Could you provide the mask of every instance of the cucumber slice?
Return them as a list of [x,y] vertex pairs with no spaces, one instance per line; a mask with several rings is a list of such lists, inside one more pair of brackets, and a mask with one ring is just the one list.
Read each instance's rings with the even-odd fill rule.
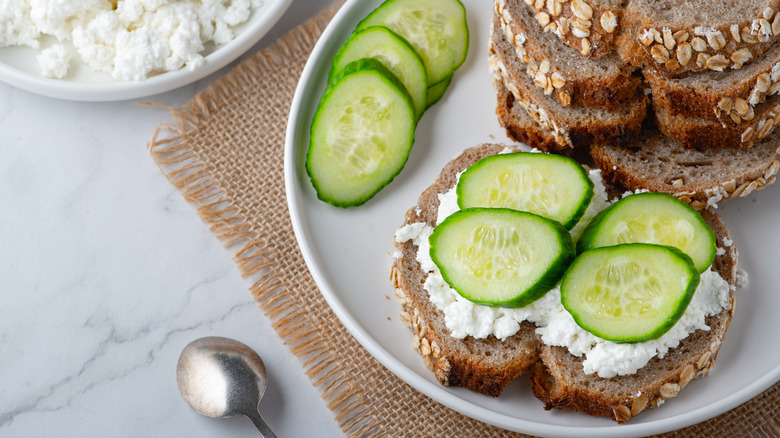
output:
[[443,96],[450,84],[452,80],[452,74],[446,78],[438,83],[435,84],[428,87],[426,106],[426,110],[437,103]]
[[427,86],[427,75],[425,66],[417,53],[406,41],[385,27],[379,26],[373,26],[356,32],[345,42],[334,57],[329,76],[329,81],[349,63],[362,58],[373,58],[378,60],[402,82],[412,98],[419,119],[425,109],[428,91]]
[[559,222],[569,229],[573,228],[585,212],[593,196],[593,184],[583,167],[570,158],[549,154],[525,152],[494,155],[482,159],[470,167],[461,175],[457,188],[458,205],[462,209],[473,207],[500,207],[531,212]]
[[387,0],[358,24],[357,31],[372,26],[380,25],[387,27],[410,43],[421,57],[427,69],[429,85],[436,84],[452,74],[465,60],[468,47],[468,30],[465,9],[458,0]]
[[599,337],[616,342],[637,342],[657,339],[669,330],[682,316],[691,300],[700,278],[689,257],[674,247],[640,243],[632,243],[600,248],[587,251],[578,256],[564,275],[561,286],[561,302],[580,327]]
[[700,214],[687,204],[673,196],[661,193],[641,193],[628,196],[615,203],[598,214],[586,228],[577,243],[577,248],[580,253],[592,248],[635,242],[652,243],[676,247],[691,257],[698,272],[704,272],[713,262],[716,251],[716,239],[713,231],[703,220]]
[[439,269],[445,281],[462,296],[471,301],[492,306],[511,307],[523,307],[538,299],[555,286],[574,256],[573,243],[570,234],[558,223],[530,213],[507,209],[472,208],[454,213],[435,228],[429,239],[431,258]]
[[346,207],[363,204],[394,178],[403,168],[414,141],[414,132],[417,119],[411,99],[403,86],[380,62],[373,59],[362,59],[347,65],[326,90],[320,101],[312,122],[310,143],[306,159],[306,170],[317,193],[318,198],[335,206]]

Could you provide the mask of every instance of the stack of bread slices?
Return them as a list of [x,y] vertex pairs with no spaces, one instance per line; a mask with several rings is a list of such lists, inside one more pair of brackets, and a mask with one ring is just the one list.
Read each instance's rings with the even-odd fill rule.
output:
[[598,165],[607,179],[631,190],[646,189],[676,195],[698,210],[736,196],[743,196],[774,182],[779,167],[780,125],[780,0],[705,0],[495,0],[491,30],[489,62],[497,94],[497,115],[510,136],[542,149]]

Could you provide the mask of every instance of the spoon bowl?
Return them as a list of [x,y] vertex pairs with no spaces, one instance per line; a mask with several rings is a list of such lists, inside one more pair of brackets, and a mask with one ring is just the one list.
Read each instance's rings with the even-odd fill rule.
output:
[[251,419],[260,433],[266,438],[276,438],[259,414],[259,404],[267,385],[267,376],[265,366],[257,353],[243,343],[223,337],[204,337],[193,341],[184,348],[177,363],[177,382],[181,395],[194,410],[206,416],[217,418],[226,418],[238,415],[243,415]]

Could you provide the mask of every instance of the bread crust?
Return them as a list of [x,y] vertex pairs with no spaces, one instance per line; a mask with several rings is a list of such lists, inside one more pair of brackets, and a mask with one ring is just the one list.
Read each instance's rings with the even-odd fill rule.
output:
[[754,119],[756,108],[771,100],[773,95],[780,93],[780,60],[773,60],[761,68],[757,68],[747,76],[734,83],[729,80],[729,76],[723,75],[722,80],[732,84],[726,89],[713,90],[704,83],[668,78],[649,70],[643,73],[650,88],[654,106],[663,109],[671,115],[702,118],[724,124],[744,124]]
[[508,2],[496,1],[494,11],[493,32],[503,32],[503,38],[495,43],[508,44],[514,47],[516,54],[513,62],[506,62],[507,72],[514,83],[519,76],[528,76],[533,84],[565,106],[596,108],[611,112],[617,110],[623,101],[633,98],[637,93],[642,82],[640,77],[631,74],[636,69],[623,62],[613,53],[609,60],[615,67],[611,71],[595,76],[585,76],[579,71],[571,71],[564,66],[557,64],[556,58],[570,58],[572,64],[585,62],[575,50],[564,48],[555,56],[550,55],[539,40],[544,38],[555,43],[554,37],[548,36],[546,32],[536,33],[534,29],[528,29],[529,14],[533,15],[533,7],[520,2]]
[[[527,5],[531,8],[541,30],[555,34],[563,43],[577,51],[583,56],[592,59],[598,59],[614,51],[622,14],[622,7],[597,0],[578,1],[562,0],[551,2],[544,1],[498,0],[504,6],[510,7]],[[588,15],[589,26],[579,26],[580,30],[574,31],[573,24]],[[580,4],[584,3],[588,6],[574,6],[574,2]],[[575,7],[579,16],[575,15]]]
[[749,149],[738,150],[725,148],[701,150],[682,148],[677,142],[662,135],[653,128],[647,128],[630,148],[604,143],[591,145],[591,157],[602,171],[602,176],[607,182],[620,185],[630,190],[647,190],[671,194],[688,203],[697,210],[738,196],[744,197],[773,183],[780,168],[780,158],[777,150],[780,145],[780,135],[776,132],[762,142]]
[[655,115],[657,126],[663,134],[676,140],[684,147],[700,149],[717,148],[727,148],[744,149],[749,148],[759,143],[771,134],[780,123],[780,96],[774,96],[771,100],[760,106],[755,111],[752,120],[738,123],[731,121],[721,123],[702,118],[679,115],[673,115],[664,108],[655,107]]
[[621,144],[627,144],[631,138],[639,133],[647,111],[648,99],[642,92],[622,102],[618,111],[608,112],[596,109],[589,110],[586,117],[572,108],[563,107],[558,100],[551,99],[536,88],[528,77],[521,75],[513,77],[510,73],[507,66],[517,59],[516,54],[506,50],[506,47],[493,41],[505,39],[503,33],[494,28],[491,37],[488,62],[494,79],[494,85],[500,88],[499,82],[514,95],[513,108],[523,108],[535,122],[554,139],[559,146],[554,148],[556,152],[566,155],[580,154],[579,149],[586,151],[591,143],[606,142]]
[[[738,17],[718,19],[714,22],[696,22],[692,16],[690,20],[670,20],[657,10],[660,6],[649,2],[633,1],[624,5],[606,1],[592,0],[571,1],[567,0],[525,0],[536,16],[537,25],[545,31],[554,33],[565,44],[580,52],[584,57],[598,59],[616,50],[625,61],[638,67],[647,67],[667,76],[672,76],[692,72],[730,68],[738,68],[761,55],[780,39],[780,23],[776,23],[780,0],[764,0],[757,9],[746,9]],[[503,5],[522,6],[521,0],[496,0]],[[665,14],[674,8],[674,4],[663,9]],[[576,32],[572,23],[581,22]],[[578,14],[574,13],[573,3],[577,3]],[[699,54],[707,55],[700,59]]]
[[[594,415],[602,415],[621,421],[629,419],[613,415],[616,408],[622,415],[626,397],[611,397],[607,394],[583,396],[587,391],[559,375],[565,369],[554,361],[564,357],[576,359],[564,349],[542,345],[533,324],[524,321],[517,333],[502,342],[491,335],[485,339],[478,339],[468,336],[463,339],[451,338],[444,322],[443,313],[431,303],[422,285],[426,276],[416,259],[417,248],[411,241],[399,242],[394,244],[401,255],[395,259],[391,269],[391,280],[401,307],[401,319],[414,333],[413,345],[440,383],[446,386],[459,386],[491,396],[498,396],[511,381],[530,369],[534,394],[542,400],[547,408],[574,409]],[[661,394],[668,399],[674,384],[683,387],[691,379],[705,374],[717,354],[716,337],[720,340],[733,313],[733,290],[731,294],[732,306],[707,321],[716,324],[710,332],[698,331],[684,341],[683,347],[698,341],[703,335],[712,338],[714,351],[710,352],[710,358],[689,354],[686,348],[670,351],[663,360],[666,364],[678,359],[679,364],[652,383],[642,387],[647,396]],[[438,195],[447,192],[455,183],[460,172],[483,157],[496,154],[506,149],[504,145],[484,144],[465,151],[447,165],[429,188],[422,193],[417,204],[406,213],[404,225],[422,222],[434,227],[439,204]],[[736,281],[736,247],[723,245],[724,239],[729,237],[725,226],[715,214],[707,212],[702,214],[718,236],[719,245],[726,248],[725,254],[717,255],[714,268],[733,286]],[[695,369],[694,375],[689,376],[690,364],[705,364]]]

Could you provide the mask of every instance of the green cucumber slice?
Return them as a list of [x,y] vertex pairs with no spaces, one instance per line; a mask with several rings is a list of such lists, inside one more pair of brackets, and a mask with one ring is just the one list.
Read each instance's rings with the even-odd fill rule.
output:
[[573,160],[563,156],[540,153],[519,152],[515,153],[494,155],[484,158],[468,168],[461,176],[457,188],[458,205],[462,209],[473,207],[508,208],[534,213],[559,222],[569,229],[573,228],[585,212],[593,196],[593,183],[582,166]]
[[452,80],[452,74],[446,78],[438,83],[435,84],[428,87],[426,106],[426,110],[435,104],[442,98],[450,84]]
[[403,39],[385,27],[379,26],[372,26],[354,33],[342,46],[334,57],[329,76],[329,82],[350,62],[363,58],[373,58],[379,61],[401,81],[412,98],[419,119],[426,108],[427,94],[427,75],[424,63],[415,50]]
[[676,248],[652,244],[635,243],[599,248],[587,251],[578,256],[564,275],[561,286],[561,302],[579,326],[598,337],[616,342],[638,342],[657,339],[669,330],[682,316],[691,300],[700,278],[689,257]]
[[652,243],[676,247],[691,257],[698,272],[704,272],[713,262],[716,251],[716,239],[713,231],[704,221],[699,213],[687,204],[673,196],[662,193],[640,193],[625,197],[599,213],[585,229],[577,243],[577,248],[580,253],[592,248],[635,242]]
[[434,229],[429,239],[431,258],[439,269],[445,281],[462,296],[470,301],[491,306],[512,307],[523,307],[538,299],[555,286],[574,256],[573,243],[570,235],[560,224],[531,213],[507,209],[472,208],[458,211],[447,218]]
[[349,207],[363,204],[392,180],[403,168],[414,141],[414,134],[417,118],[411,99],[402,84],[379,62],[373,59],[362,59],[347,65],[326,90],[320,101],[312,122],[310,143],[306,159],[306,169],[319,199],[339,207]]
[[387,0],[358,24],[357,31],[372,26],[380,25],[387,27],[410,43],[421,57],[427,69],[429,85],[436,84],[452,74],[465,60],[469,39],[465,8],[458,0]]

